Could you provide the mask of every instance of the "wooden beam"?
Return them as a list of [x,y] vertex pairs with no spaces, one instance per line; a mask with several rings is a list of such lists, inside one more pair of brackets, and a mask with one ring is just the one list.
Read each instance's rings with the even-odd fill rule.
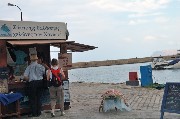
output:
[[6,44],[6,40],[0,40],[0,67],[7,67],[7,55]]

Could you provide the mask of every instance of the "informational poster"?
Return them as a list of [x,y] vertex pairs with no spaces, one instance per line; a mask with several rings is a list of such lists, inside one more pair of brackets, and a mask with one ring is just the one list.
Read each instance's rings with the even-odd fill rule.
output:
[[69,90],[69,80],[64,80],[63,83],[63,89],[65,90]]
[[72,67],[72,53],[66,53],[62,54],[60,53],[58,54],[59,64],[61,68],[67,68]]
[[0,93],[7,93],[8,91],[8,83],[7,82],[9,70],[7,67],[3,67],[5,68],[0,68]]
[[70,94],[69,90],[64,90],[64,102],[70,102]]
[[8,91],[8,83],[7,79],[3,80],[0,80],[0,93],[7,93]]

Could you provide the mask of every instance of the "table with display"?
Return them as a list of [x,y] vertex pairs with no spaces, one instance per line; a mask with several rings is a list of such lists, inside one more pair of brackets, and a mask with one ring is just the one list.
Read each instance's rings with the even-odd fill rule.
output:
[[4,117],[13,116],[17,116],[19,119],[20,115],[20,105],[19,101],[23,96],[22,97],[21,93],[0,93],[0,119]]
[[[11,82],[9,83],[8,84],[9,92],[13,91],[14,92],[18,92],[22,94],[23,96],[24,97],[19,100],[20,106],[20,112],[21,114],[25,114],[29,113],[30,110],[29,105],[29,100],[27,94],[28,96],[28,84],[25,82]],[[44,89],[42,92],[41,100],[42,104],[42,110],[49,110],[51,109],[50,104],[50,96],[49,91],[48,89]],[[65,96],[64,94],[65,101],[65,105],[64,105],[66,109],[68,109],[70,104],[69,94],[69,90],[67,90],[69,87],[69,81],[65,81],[64,83],[65,85],[64,90]],[[56,105],[56,109],[59,109],[60,108],[60,104],[57,103]]]

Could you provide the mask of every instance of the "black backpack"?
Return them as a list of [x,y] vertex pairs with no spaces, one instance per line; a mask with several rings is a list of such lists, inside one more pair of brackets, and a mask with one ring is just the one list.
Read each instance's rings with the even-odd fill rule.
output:
[[50,79],[51,85],[51,86],[58,87],[62,85],[62,74],[61,74],[59,69],[58,68],[59,73],[57,74],[56,75],[53,71],[53,69],[51,69],[52,75],[52,79]]

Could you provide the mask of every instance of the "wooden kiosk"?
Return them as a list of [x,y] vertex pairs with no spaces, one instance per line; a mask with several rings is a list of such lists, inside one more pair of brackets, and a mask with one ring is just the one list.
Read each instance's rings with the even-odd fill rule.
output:
[[[26,83],[21,81],[25,69],[29,64],[29,55],[30,49],[35,48],[37,52],[43,57],[44,61],[47,65],[50,64],[51,57],[50,52],[50,46],[59,47],[59,54],[58,58],[61,66],[64,69],[67,80],[66,82],[65,95],[66,98],[64,103],[65,109],[69,109],[70,101],[70,93],[68,89],[69,78],[68,77],[68,70],[71,69],[72,63],[72,52],[81,52],[95,49],[97,47],[76,43],[73,41],[68,41],[69,33],[67,29],[67,24],[63,22],[42,22],[20,21],[0,21],[0,74],[2,74],[5,72],[9,74],[13,72],[13,77],[4,78],[0,75],[0,88],[5,87],[6,91],[0,91],[0,93],[18,92],[22,93],[24,96],[22,100],[18,100],[19,104],[18,108],[20,108],[18,113],[22,114],[24,113],[28,113],[29,109],[25,103],[28,103],[28,98],[25,93],[26,93]],[[50,109],[50,105],[48,103],[48,97],[43,97],[45,104],[43,104],[43,110]],[[4,115],[0,113],[0,119]],[[8,71],[4,70],[8,68]],[[59,106],[57,103],[57,109]],[[6,113],[11,113],[7,111]],[[45,92],[46,93],[49,91]]]

